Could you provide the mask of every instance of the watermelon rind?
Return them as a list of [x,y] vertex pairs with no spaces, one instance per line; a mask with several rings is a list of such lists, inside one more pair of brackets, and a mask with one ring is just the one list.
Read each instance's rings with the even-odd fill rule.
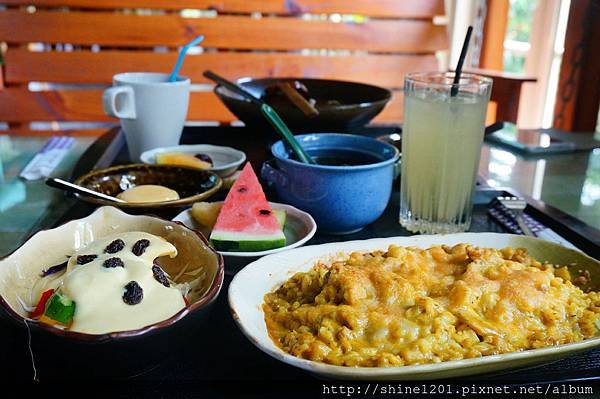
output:
[[258,252],[278,248],[285,246],[286,242],[285,236],[276,235],[272,237],[258,238],[256,236],[248,237],[248,239],[241,239],[238,234],[231,234],[227,232],[217,232],[213,231],[210,238],[210,242],[215,249],[219,251],[230,252]]
[[[213,247],[217,250],[227,252],[258,252],[278,248],[285,246],[286,242],[285,236],[278,235],[261,238],[254,236],[249,236],[248,239],[244,239],[245,234],[241,233],[221,232],[213,232],[211,232],[210,241]],[[283,229],[286,221],[286,211],[282,209],[274,209],[273,213],[282,229]]]

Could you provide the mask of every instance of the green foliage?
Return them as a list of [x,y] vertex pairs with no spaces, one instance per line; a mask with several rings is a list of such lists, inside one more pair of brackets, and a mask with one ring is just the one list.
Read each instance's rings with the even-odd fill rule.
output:
[[516,55],[510,52],[505,50],[503,56],[503,67],[504,71],[508,72],[517,73],[522,73],[524,70],[525,61],[525,57],[521,55]]
[[519,41],[528,42],[530,34],[533,14],[537,4],[537,0],[511,0],[510,3],[508,27],[506,37],[506,39]]
[[[510,3],[508,25],[505,39],[523,42],[529,42],[533,15],[538,0],[511,0]],[[519,54],[515,54],[509,50],[505,50],[503,56],[504,71],[518,73],[524,72],[525,56]]]

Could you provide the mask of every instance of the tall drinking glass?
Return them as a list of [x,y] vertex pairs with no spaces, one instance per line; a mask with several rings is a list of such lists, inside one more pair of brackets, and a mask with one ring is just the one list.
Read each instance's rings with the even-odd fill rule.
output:
[[400,222],[408,231],[424,233],[450,233],[468,230],[471,222],[474,189],[484,132],[486,112],[492,85],[491,79],[474,75],[462,74],[455,93],[451,93],[455,73],[432,72],[428,73],[414,73],[406,76],[404,86],[404,118],[402,138],[402,161]]

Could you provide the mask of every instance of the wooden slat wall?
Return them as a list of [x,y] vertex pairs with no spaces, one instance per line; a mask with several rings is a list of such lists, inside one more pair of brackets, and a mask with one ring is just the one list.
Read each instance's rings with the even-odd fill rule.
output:
[[[431,18],[444,13],[444,0],[423,0],[416,2],[392,0],[122,0],[0,0],[8,8],[0,11],[0,41],[8,44],[4,68],[6,88],[0,90],[0,120],[12,123],[36,121],[100,121],[111,120],[102,113],[100,86],[109,85],[113,74],[126,71],[169,71],[177,55],[176,48],[199,34],[205,35],[204,53],[189,55],[181,72],[197,83],[209,83],[201,74],[206,69],[212,69],[231,79],[242,77],[289,76],[330,78],[364,82],[395,89],[395,98],[375,121],[388,123],[399,122],[402,117],[401,89],[405,73],[412,71],[437,69],[436,51],[448,48],[445,27],[434,25]],[[208,92],[192,92],[188,119],[193,120],[213,120],[227,122],[235,119],[213,93]],[[336,23],[326,19],[307,19],[297,17],[301,13],[326,14],[360,14],[371,18],[357,19],[355,23]],[[30,82],[40,82],[68,84],[67,88],[30,92],[26,85]],[[217,10],[217,15],[185,19],[178,12],[184,9]],[[47,45],[66,44],[72,45],[73,51],[57,51]],[[137,8],[161,10],[141,15],[123,10]],[[46,43],[45,51],[31,51],[30,43]],[[89,50],[91,45],[100,45],[100,52]],[[252,17],[254,11],[266,14],[261,18]],[[155,46],[165,47],[167,51],[155,52]],[[343,50],[333,55],[326,50]],[[94,85],[71,88],[80,84]],[[305,49],[318,50],[306,54]]]
[[[0,135],[18,135],[37,136],[41,136],[41,137],[54,135],[58,134],[56,130],[43,130],[41,129],[31,130],[27,128],[21,128],[14,128],[7,130],[0,130]],[[64,135],[75,137],[82,136],[99,136],[107,132],[107,128],[94,128],[92,129],[75,129],[65,130],[61,131],[61,136]]]
[[0,12],[0,39],[10,44],[33,42],[66,43],[85,45],[94,44],[125,47],[140,46],[174,46],[183,45],[200,34],[206,35],[202,46],[217,48],[227,48],[247,50],[291,50],[328,48],[380,52],[430,53],[447,47],[445,27],[418,20],[401,20],[395,21],[379,20],[362,23],[336,23],[328,21],[313,21],[294,18],[267,18],[257,19],[244,16],[220,16],[216,18],[185,18],[175,15],[135,15],[114,13],[64,12],[43,11],[32,13],[14,10]]
[[[207,69],[215,70],[227,78],[235,79],[245,76],[298,76],[328,78],[363,82],[393,88],[401,88],[403,84],[403,76],[408,72],[422,70],[437,70],[437,61],[434,55],[417,56],[413,55],[327,56],[284,53],[255,53],[220,52],[188,55],[182,68],[181,74],[189,77],[195,83],[210,83],[201,73]],[[6,63],[6,80],[10,83],[25,83],[30,81],[68,83],[111,83],[113,75],[124,71],[137,71],[160,72],[168,71],[174,64],[177,56],[176,52],[164,53],[121,51],[105,51],[94,53],[80,51],[70,52],[34,52],[16,48],[8,50],[5,57]]]
[[[0,108],[0,119],[10,122],[21,121],[107,121],[112,120],[102,112],[102,90],[60,90],[32,92],[22,88],[9,88],[0,91],[0,104],[11,104]],[[225,107],[212,92],[195,92],[191,95],[188,119],[196,120],[229,120],[234,119]]]
[[[113,120],[103,113],[101,101],[102,90],[60,90],[31,92],[23,88],[7,88],[0,91],[0,116],[0,120],[9,122],[32,121],[106,121]],[[220,121],[235,120],[235,118],[212,92],[191,92],[188,120],[205,120]],[[379,117],[379,122],[391,122],[400,120],[402,116],[402,93],[398,92]]]
[[270,13],[282,15],[295,15],[301,13],[330,13],[356,14],[375,17],[394,18],[418,18],[429,19],[434,16],[444,14],[444,6],[443,1],[435,0],[420,0],[416,1],[398,0],[256,0],[34,0],[4,0],[4,4],[19,6],[35,5],[49,7],[66,6],[82,8],[101,9],[135,8],[176,10],[187,9],[211,9],[227,13],[250,13],[255,12]]

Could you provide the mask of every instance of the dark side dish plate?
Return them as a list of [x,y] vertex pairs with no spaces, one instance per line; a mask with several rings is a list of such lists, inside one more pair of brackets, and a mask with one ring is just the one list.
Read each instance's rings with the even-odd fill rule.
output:
[[189,206],[195,202],[205,200],[217,192],[222,184],[221,178],[213,172],[179,166],[167,165],[130,164],[112,167],[93,171],[76,179],[74,183],[95,191],[115,197],[125,190],[141,185],[160,185],[176,191],[181,199],[171,201],[128,203],[116,203],[76,194],[81,200],[100,205],[109,205],[127,209],[138,209],[175,208]]

